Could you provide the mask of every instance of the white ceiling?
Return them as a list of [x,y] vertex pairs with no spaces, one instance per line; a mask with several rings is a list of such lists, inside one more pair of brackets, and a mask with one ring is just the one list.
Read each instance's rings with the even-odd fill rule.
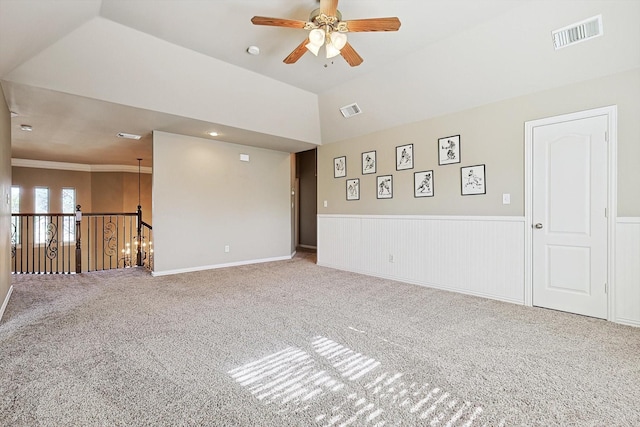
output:
[[[12,120],[12,157],[92,164],[137,164],[136,157],[145,158],[143,165],[151,166],[151,131],[156,130],[205,137],[208,130],[219,130],[224,141],[293,152],[446,113],[640,66],[640,0],[378,0],[341,0],[339,7],[344,19],[398,16],[403,24],[398,32],[349,33],[349,41],[365,60],[360,67],[351,68],[339,57],[331,61],[307,53],[296,64],[286,65],[281,61],[306,37],[306,30],[255,26],[249,20],[255,15],[305,20],[318,4],[316,0],[162,0],[0,0],[0,78],[9,108],[20,115]],[[555,53],[551,43],[550,31],[602,12],[606,36]],[[337,108],[357,101],[365,113],[350,120],[342,119]],[[120,131],[145,135],[140,142],[123,141],[114,136]],[[245,50],[254,44],[262,50],[259,56],[249,55]],[[33,132],[19,132],[22,123],[33,125]]]

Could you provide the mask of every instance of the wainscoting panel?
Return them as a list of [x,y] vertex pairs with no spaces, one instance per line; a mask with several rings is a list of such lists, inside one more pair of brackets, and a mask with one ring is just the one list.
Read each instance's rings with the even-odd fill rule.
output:
[[615,286],[614,293],[615,305],[615,316],[614,321],[625,324],[640,326],[640,218],[618,218],[616,223]]
[[318,264],[324,266],[438,288],[522,304],[524,303],[524,217],[478,217],[343,215],[318,215]]
[[341,260],[340,265],[347,265],[352,266],[352,271],[362,271],[363,258],[359,252],[361,244],[360,229],[360,220],[357,218],[343,218],[343,221],[326,222],[320,221],[320,216],[318,216],[318,225],[317,244],[318,258],[322,247],[322,253],[332,254],[332,259],[338,254],[340,254]]

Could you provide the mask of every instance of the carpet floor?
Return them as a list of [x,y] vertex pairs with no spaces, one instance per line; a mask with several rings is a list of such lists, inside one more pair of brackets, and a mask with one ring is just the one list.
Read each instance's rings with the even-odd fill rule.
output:
[[0,326],[0,425],[5,426],[448,426],[550,425],[573,426],[640,426],[640,329],[561,312],[521,306],[360,275],[317,266],[307,253],[291,260],[154,278],[142,269],[127,269],[68,276],[12,276],[13,292]]

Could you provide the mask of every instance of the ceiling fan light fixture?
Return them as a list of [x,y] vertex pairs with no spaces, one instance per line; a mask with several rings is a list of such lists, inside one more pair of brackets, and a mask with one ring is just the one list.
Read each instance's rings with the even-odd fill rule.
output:
[[345,46],[347,42],[347,38],[346,34],[338,32],[332,32],[327,34],[326,55],[327,59],[335,57],[339,55],[341,50]]
[[332,43],[327,43],[326,48],[326,58],[329,59],[337,56],[340,54],[340,50],[335,47]]
[[341,54],[346,62],[352,67],[362,64],[363,59],[346,40],[346,32],[365,32],[398,31],[401,25],[400,20],[396,17],[371,18],[343,21],[342,15],[338,9],[338,0],[316,0],[320,2],[320,7],[312,11],[308,21],[304,21],[260,16],[254,16],[250,21],[255,25],[271,26],[303,29],[309,31],[308,37],[304,40],[282,61],[286,64],[296,63],[308,50],[317,56],[322,45],[326,43],[327,58],[332,58]]
[[332,32],[330,35],[331,43],[334,47],[340,51],[346,45],[347,41],[347,35],[344,33],[336,32]]
[[310,52],[317,56],[320,48],[321,48],[325,41],[325,32],[320,29],[315,29],[309,32],[309,42],[305,46]]
[[309,40],[310,44],[314,45],[319,46],[319,47],[323,45],[325,41],[325,32],[321,29],[316,29],[310,31],[309,36]]
[[319,50],[321,46],[316,45],[311,43],[307,43],[305,46],[308,50],[316,56],[318,56]]

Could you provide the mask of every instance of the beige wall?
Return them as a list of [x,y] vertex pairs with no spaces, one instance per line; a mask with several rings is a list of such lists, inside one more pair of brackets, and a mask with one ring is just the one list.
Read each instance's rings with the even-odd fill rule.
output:
[[[291,256],[291,156],[287,153],[161,132],[153,132],[153,190],[155,275],[210,268],[221,265],[287,257]],[[250,162],[239,161],[240,154],[249,154]],[[225,245],[229,245],[231,251],[224,253]]]
[[0,86],[0,188],[1,192],[0,207],[0,308],[5,301],[8,294],[11,282],[10,279],[10,261],[11,257],[10,232],[10,204],[7,198],[10,193],[11,181],[11,126],[10,113],[6,104],[4,94]]
[[[149,224],[152,224],[152,204],[151,199],[152,189],[151,191],[152,179],[151,174],[140,174],[140,175],[132,173],[122,173],[123,183],[123,192],[122,207],[123,211],[131,212],[135,212],[140,201],[143,214],[143,220]],[[140,178],[140,192],[138,189],[138,178]]]
[[92,207],[91,184],[91,173],[87,172],[23,167],[14,167],[12,169],[12,185],[20,187],[20,212],[25,213],[34,213],[34,188],[40,186],[49,188],[50,198],[50,207],[49,211],[53,213],[62,213],[62,189],[68,187],[76,189],[76,205],[80,204],[84,212],[91,212]]
[[[136,212],[138,204],[138,174],[134,173],[112,172],[102,172],[98,173],[92,173],[92,183],[91,187],[92,195],[92,206],[94,212]],[[143,213],[143,220],[152,225],[151,180],[151,174],[140,174],[140,202]]]
[[[439,215],[493,215],[524,216],[524,123],[531,120],[610,105],[618,104],[618,216],[640,216],[640,201],[637,184],[640,180],[640,68],[630,71],[530,95],[507,100],[460,112],[426,120],[323,146],[318,147],[318,214],[416,214]],[[461,196],[460,183],[460,166],[486,164],[487,195]],[[461,134],[462,163],[458,164],[438,166],[436,143],[438,138]],[[435,197],[414,199],[413,194],[413,171],[434,170]],[[414,170],[395,171],[395,146],[414,143]],[[394,180],[394,199],[376,200],[376,176],[392,173]],[[376,175],[362,175],[360,163],[361,152],[377,150],[378,166]],[[345,190],[345,178],[360,178],[361,192],[359,201],[346,201]],[[333,158],[347,155],[347,177],[333,179]],[[511,205],[502,205],[502,193],[511,194]],[[325,200],[329,203],[327,208],[322,207]]]
[[[124,212],[123,207],[123,184],[122,173],[112,172],[95,173],[91,177],[91,198],[92,212],[101,213],[120,212]],[[134,212],[134,209],[129,212]]]
[[[23,167],[13,166],[12,171],[12,185],[21,186],[21,212],[30,213],[34,212],[34,186],[44,186],[50,188],[50,212],[61,212],[61,194],[62,188],[71,187],[76,189],[76,203],[81,205],[83,212],[100,213],[129,212],[136,212],[138,203],[138,174],[126,172],[91,172]],[[140,198],[143,211],[143,220],[152,225],[151,180],[151,175],[143,173],[140,177]]]

